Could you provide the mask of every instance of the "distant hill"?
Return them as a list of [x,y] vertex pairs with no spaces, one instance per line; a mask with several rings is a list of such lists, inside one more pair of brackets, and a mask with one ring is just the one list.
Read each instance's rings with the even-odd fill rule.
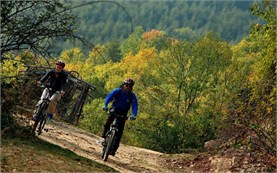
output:
[[[102,44],[112,40],[117,40],[121,41],[127,38],[132,31],[137,26],[142,26],[145,31],[153,29],[164,30],[169,36],[185,39],[188,37],[184,34],[189,28],[198,35],[202,35],[207,32],[212,31],[218,33],[222,38],[231,43],[236,43],[249,34],[249,29],[252,24],[257,23],[258,19],[252,15],[249,9],[251,5],[251,1],[219,1],[215,0],[207,1],[184,1],[186,0],[168,1],[145,0],[143,1],[125,1],[103,2],[95,3],[77,8],[73,10],[80,20],[80,27],[77,33],[88,40],[91,44]],[[71,47],[78,46],[78,43],[71,44],[73,43],[63,41],[63,43],[55,45],[57,49],[66,49]],[[66,5],[74,6],[87,3],[91,1],[64,1]],[[127,14],[124,10],[125,10],[129,13]]]

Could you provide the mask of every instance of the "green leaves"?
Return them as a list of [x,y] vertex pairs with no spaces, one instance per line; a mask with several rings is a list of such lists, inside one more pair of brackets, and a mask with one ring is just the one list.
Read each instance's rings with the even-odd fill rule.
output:
[[[265,3],[263,7],[254,6],[253,11],[267,20],[266,24],[254,26],[249,38],[246,38],[232,47],[215,33],[208,33],[203,37],[196,35],[192,36],[199,39],[190,42],[173,38],[163,31],[158,30],[144,31],[140,26],[121,44],[115,41],[109,42],[103,45],[98,45],[93,48],[88,57],[78,48],[64,51],[60,57],[67,63],[66,70],[73,70],[78,72],[83,80],[96,86],[98,90],[94,93],[95,99],[86,103],[83,111],[84,117],[81,121],[82,127],[97,134],[101,133],[106,115],[101,109],[106,95],[113,89],[120,86],[124,78],[130,77],[135,80],[134,92],[136,93],[139,103],[139,112],[137,120],[128,131],[125,131],[123,141],[140,146],[164,152],[182,152],[189,148],[201,148],[205,141],[215,138],[215,135],[231,137],[231,128],[236,129],[238,135],[241,129],[252,134],[260,135],[260,141],[267,145],[266,150],[270,152],[274,151],[272,142],[277,139],[273,135],[276,131],[274,111],[276,111],[276,83],[275,79],[276,71],[276,62],[275,57],[276,49],[275,32],[276,25],[273,21],[274,8],[267,8]],[[6,61],[3,66],[4,72],[12,74],[21,65]],[[23,60],[32,57],[27,54],[22,55]],[[50,6],[46,9],[51,12],[57,8]]]
[[[138,127],[141,131],[135,137],[131,134],[136,132],[135,128],[126,132],[126,136],[133,136],[132,142],[140,146],[168,152],[179,152],[185,150],[186,147],[201,147],[205,141],[213,138],[217,124],[220,120],[219,113],[221,99],[217,99],[222,95],[216,93],[223,91],[222,87],[226,79],[222,77],[222,73],[230,63],[232,54],[231,50],[227,43],[223,41],[215,35],[211,34],[193,43],[183,42],[179,40],[174,40],[168,37],[166,33],[154,30],[150,32],[143,33],[137,28],[133,35],[120,47],[121,52],[126,52],[120,61],[109,61],[105,63],[98,61],[100,56],[97,56],[95,51],[91,52],[90,57],[85,60],[79,58],[79,54],[75,53],[68,54],[64,53],[61,57],[69,62],[67,66],[68,70],[77,70],[83,78],[95,83],[99,91],[97,98],[92,104],[85,107],[86,117],[82,120],[83,127],[92,130],[96,133],[100,133],[98,128],[100,121],[104,119],[97,116],[102,116],[98,109],[102,107],[101,100],[113,89],[119,86],[125,77],[132,77],[136,83],[134,89],[139,101]],[[102,46],[100,44],[97,50],[105,55],[110,52],[120,52],[116,44],[109,43]],[[131,44],[133,52],[126,53],[131,47],[127,48],[127,42]],[[165,46],[158,47],[165,42],[167,42]],[[91,121],[94,117],[95,121]],[[196,135],[192,135],[195,131]]]

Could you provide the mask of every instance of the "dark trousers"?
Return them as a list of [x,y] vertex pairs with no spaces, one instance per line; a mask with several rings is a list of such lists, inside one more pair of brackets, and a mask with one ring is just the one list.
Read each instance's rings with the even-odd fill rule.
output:
[[[117,121],[118,127],[117,125],[118,129],[118,133],[117,131],[114,145],[112,149],[115,153],[116,152],[119,146],[120,141],[123,134],[124,126],[125,126],[126,118],[119,118],[117,119],[118,123]],[[115,118],[115,115],[114,114],[110,114],[107,119],[105,124],[104,125],[104,129],[102,135],[103,139],[104,138]]]

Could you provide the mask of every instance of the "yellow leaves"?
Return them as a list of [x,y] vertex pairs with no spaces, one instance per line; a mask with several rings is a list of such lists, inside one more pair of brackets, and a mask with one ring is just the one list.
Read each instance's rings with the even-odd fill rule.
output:
[[92,71],[93,71],[90,64],[82,62],[83,61],[78,61],[74,63],[67,63],[65,69],[65,70],[70,71],[77,71],[84,81],[85,80],[89,80],[91,76]]
[[107,63],[102,65],[98,65],[94,67],[95,73],[97,76],[97,77],[105,79],[105,78],[109,78],[109,76],[116,75],[120,70],[118,63],[114,63],[110,61],[108,62]]
[[273,109],[272,107],[267,107],[266,110],[267,108],[267,113],[270,114],[272,113]]
[[78,48],[72,48],[74,49],[67,50],[62,53],[60,57],[60,59],[61,59],[65,62],[67,63],[72,62],[76,62],[81,60],[84,59],[84,55],[80,49]]
[[16,56],[14,59],[10,59],[4,60],[1,64],[1,78],[6,78],[5,80],[6,82],[10,82],[14,80],[15,80],[15,78],[11,78],[9,77],[14,77],[18,75],[21,70],[25,70],[26,67],[24,65],[21,61],[21,57],[20,56]]
[[172,38],[171,40],[170,38],[170,42],[171,46],[175,46],[181,43],[180,40]]
[[123,59],[123,62],[129,62],[133,61],[133,62],[135,61],[139,63],[139,64],[141,63],[145,64],[144,63],[151,58],[156,55],[156,49],[152,48],[148,48],[150,49],[144,49],[138,52],[138,54],[134,56],[131,56],[130,54]]
[[106,90],[109,91],[114,90],[112,89],[117,88],[121,85],[119,84],[122,84],[124,79],[123,79],[121,75],[114,75],[110,77],[107,81],[105,87]]
[[125,57],[120,64],[121,64],[121,68],[122,68],[126,71],[125,76],[136,76],[132,78],[138,78],[143,72],[143,70],[146,66],[148,61],[157,57],[156,51],[154,48],[150,48],[148,49],[144,49],[140,51],[134,56],[130,55],[130,54]]

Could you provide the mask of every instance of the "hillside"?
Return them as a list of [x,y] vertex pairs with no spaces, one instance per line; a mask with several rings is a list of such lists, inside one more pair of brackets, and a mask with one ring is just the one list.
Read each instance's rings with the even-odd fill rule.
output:
[[[193,39],[194,35],[206,35],[204,34],[211,31],[218,33],[222,38],[231,43],[236,43],[249,34],[249,29],[253,24],[258,22],[258,18],[253,16],[249,8],[251,5],[251,1],[219,1],[215,0],[209,1],[157,1],[150,0],[146,1],[117,1],[113,3],[109,2],[100,2],[96,3],[92,1],[65,1],[64,5],[73,6],[78,6],[81,4],[87,4],[71,10],[78,17],[80,24],[77,33],[84,38],[91,44],[95,45],[104,43],[115,40],[122,41],[128,37],[134,30],[137,26],[141,26],[145,31],[149,31],[153,29],[164,31],[171,37],[187,40]],[[61,51],[68,48],[78,46],[85,48],[77,42],[71,42],[62,40],[57,44],[53,44],[53,49]],[[193,35],[188,31],[193,30]],[[88,51],[92,48],[89,46]],[[91,5],[87,3],[92,2]]]
[[[100,157],[101,149],[99,142],[100,137],[63,122],[51,121],[45,126],[49,131],[44,133],[37,138],[34,138],[33,141],[37,141],[42,140],[41,142],[33,142],[35,150],[40,145],[44,146],[39,149],[40,153],[34,152],[32,147],[28,146],[27,140],[19,139],[13,140],[15,145],[7,145],[7,139],[2,146],[2,160],[1,171],[15,171],[26,172],[39,171],[62,172],[66,171],[75,172],[108,172],[116,170],[123,173],[132,172],[193,172],[229,172],[227,171],[237,172],[270,171],[269,167],[263,164],[263,160],[254,160],[244,148],[235,149],[231,148],[216,152],[194,152],[179,154],[166,154],[154,151],[122,144],[114,157],[110,156],[107,162],[103,162]],[[68,154],[61,156],[63,150],[46,143],[44,141],[48,142],[69,150],[78,155]],[[27,116],[17,116],[18,119],[26,124],[32,124]],[[84,158],[86,158],[98,162],[97,164]],[[22,146],[17,145],[22,141]],[[52,148],[56,148],[53,153]],[[65,151],[64,153],[70,153],[69,151]]]

